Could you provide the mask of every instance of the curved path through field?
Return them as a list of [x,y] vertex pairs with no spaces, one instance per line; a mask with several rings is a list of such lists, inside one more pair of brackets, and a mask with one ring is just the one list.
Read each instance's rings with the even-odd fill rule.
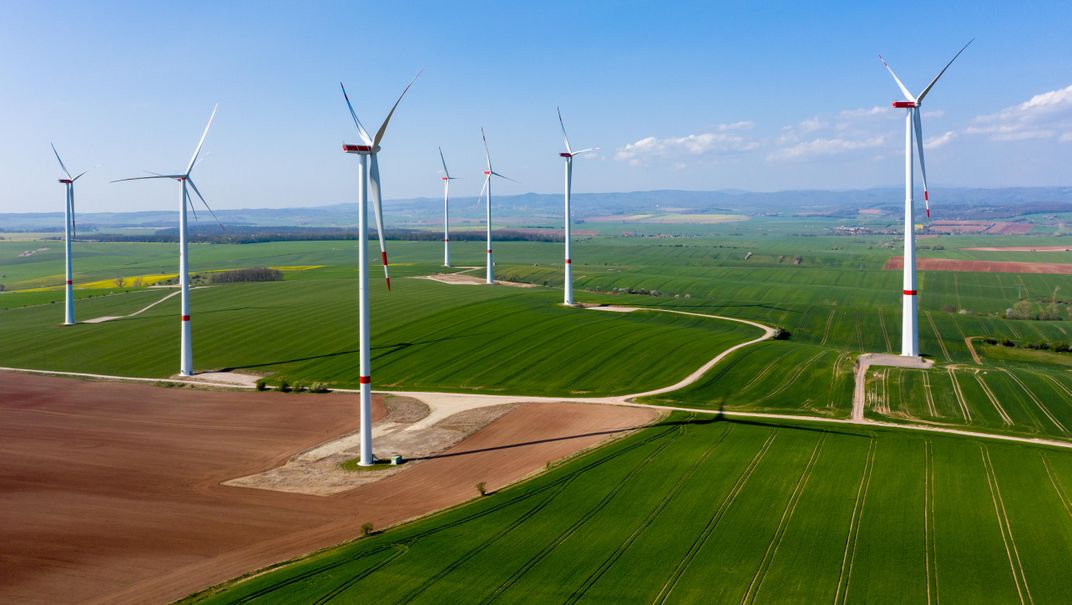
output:
[[[695,316],[747,324],[761,329],[764,333],[760,337],[733,346],[721,352],[695,371],[673,385],[626,395],[603,397],[563,397],[476,394],[420,391],[375,391],[379,393],[412,397],[428,404],[434,417],[440,418],[448,411],[453,412],[499,404],[520,403],[578,403],[627,406],[691,412],[701,414],[716,414],[728,417],[861,425],[972,437],[1072,449],[1072,442],[1050,439],[1017,436],[906,422],[892,422],[873,420],[864,417],[863,379],[868,365],[865,360],[857,368],[851,418],[842,419],[800,414],[783,414],[644,404],[632,401],[640,397],[676,391],[694,383],[729,355],[740,349],[773,338],[776,329],[759,322],[726,316],[666,309],[606,305],[586,307],[591,310],[628,313],[638,311],[659,312]],[[248,389],[252,386],[192,380],[158,379],[0,367],[0,371],[5,371],[122,381],[180,384],[226,388]],[[337,392],[358,393],[351,389],[333,389]]]

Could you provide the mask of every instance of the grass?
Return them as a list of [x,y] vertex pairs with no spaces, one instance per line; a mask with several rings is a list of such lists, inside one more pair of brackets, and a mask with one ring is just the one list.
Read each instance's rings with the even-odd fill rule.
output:
[[[512,393],[538,395],[619,394],[674,383],[726,347],[759,335],[759,329],[736,323],[663,313],[601,313],[558,306],[557,291],[453,286],[419,279],[400,279],[391,294],[374,282],[373,303],[373,375],[377,388]],[[235,369],[272,373],[272,381],[325,382],[336,387],[357,386],[356,282],[351,278],[328,274],[320,278],[206,287],[191,292],[192,326],[196,369]],[[53,305],[12,309],[2,312],[0,339],[7,344],[4,365],[54,370],[157,377],[172,375],[176,370],[179,297],[173,297],[143,314],[116,321],[57,329]],[[83,301],[78,310],[80,318],[128,314],[165,295],[162,291],[141,291]],[[569,347],[561,346],[562,334],[570,335]],[[92,357],[79,354],[92,349]]]
[[561,465],[540,476],[452,510],[377,534],[188,599],[187,603],[265,603],[352,602],[374,594],[380,603],[486,602],[523,603],[626,602],[845,602],[946,600],[956,602],[1015,602],[1018,587],[1038,602],[1060,602],[1072,589],[1072,579],[1063,568],[1072,540],[1068,487],[1072,485],[1072,454],[951,437],[922,437],[895,432],[857,429],[824,430],[743,422],[694,420],[678,414],[659,425]]

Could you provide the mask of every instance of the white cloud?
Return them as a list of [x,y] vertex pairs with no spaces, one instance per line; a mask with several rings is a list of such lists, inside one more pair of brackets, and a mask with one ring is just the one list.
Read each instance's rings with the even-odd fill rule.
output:
[[887,114],[893,114],[890,107],[886,106],[874,106],[870,108],[860,108],[848,110],[843,110],[839,112],[838,116],[843,119],[855,119],[872,117]]
[[675,137],[662,138],[651,136],[627,144],[616,152],[615,159],[637,165],[654,158],[676,160],[675,165],[679,170],[685,163],[683,158],[730,154],[755,150],[761,145],[758,141],[737,132],[753,128],[753,123],[749,121],[742,121],[734,123],[718,125],[711,132]]
[[1064,133],[1060,136],[1059,141],[1063,143],[1072,142],[1072,131]]
[[880,147],[885,143],[885,136],[877,135],[863,139],[849,139],[840,137],[826,138],[818,138],[775,150],[768,154],[767,160],[791,160],[808,158],[816,156],[824,156],[837,155],[849,152]]
[[964,130],[967,134],[988,136],[991,140],[1001,141],[1033,140],[1058,138],[1064,142],[1066,133],[1072,131],[1072,84],[1064,88],[1039,94],[1022,103],[1002,110],[996,113],[977,117],[974,124]]
[[955,132],[951,131],[949,131],[929,139],[925,139],[924,143],[926,149],[936,149],[944,146],[953,141],[957,136]]

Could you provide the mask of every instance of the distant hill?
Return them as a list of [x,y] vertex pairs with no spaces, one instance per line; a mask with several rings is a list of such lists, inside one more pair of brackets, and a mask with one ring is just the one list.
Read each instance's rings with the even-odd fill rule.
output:
[[[703,214],[767,214],[854,217],[860,209],[876,209],[896,215],[903,204],[903,190],[891,187],[856,190],[801,190],[773,192],[660,190],[635,192],[579,193],[574,195],[574,211],[577,218],[627,216],[646,213]],[[948,218],[983,219],[1007,218],[1027,214],[1072,212],[1072,187],[1032,187],[988,189],[939,187],[931,191],[932,203]],[[349,227],[356,223],[353,202],[301,208],[220,210],[216,214],[226,225],[272,227]],[[528,193],[514,196],[496,196],[493,201],[496,215],[505,220],[532,219],[534,224],[551,224],[562,215],[562,195]],[[145,211],[141,212],[79,213],[79,227],[84,232],[125,228],[150,229],[173,228],[178,225],[174,211]],[[438,198],[412,198],[385,201],[384,210],[389,222],[397,226],[437,225],[441,219],[442,200]],[[44,213],[0,213],[0,231],[60,231],[63,223],[63,212]],[[478,221],[484,213],[475,197],[454,197],[452,201],[452,215],[460,220]],[[211,224],[211,219],[201,215],[199,223],[203,226]]]

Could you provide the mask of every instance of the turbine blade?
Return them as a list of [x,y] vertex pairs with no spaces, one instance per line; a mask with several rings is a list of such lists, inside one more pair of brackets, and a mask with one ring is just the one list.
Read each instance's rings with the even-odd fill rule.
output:
[[520,184],[520,182],[501,174],[493,171],[491,174],[510,181],[513,182]]
[[423,70],[420,70],[416,75],[404,89],[394,104],[381,125],[375,136],[373,143],[374,146],[378,146],[380,143],[384,135],[389,122],[399,104],[410,88],[420,76]]
[[973,38],[959,50],[938,74],[923,90],[919,95],[916,102],[922,102],[924,98],[930,91],[939,79],[952,64],[960,55],[974,40]]
[[370,146],[374,145],[371,139],[358,118],[349,99],[345,87],[341,81],[340,86],[349,110],[356,126],[360,137],[365,144]]
[[478,197],[476,206],[479,207],[484,199],[484,194],[488,186],[491,176],[490,172],[486,176]]
[[115,183],[119,182],[141,180],[154,179],[175,179],[184,177],[186,175],[152,175],[154,176],[133,177],[114,180],[110,181],[111,183]]
[[487,170],[490,172],[492,169],[490,157],[490,151],[489,151],[485,132],[483,128],[481,128],[482,137],[485,150],[487,166]]
[[564,122],[561,113],[560,108],[556,107],[556,111],[558,112],[558,117],[560,122],[560,126],[563,134],[567,153],[573,154],[573,152],[564,126]]
[[[225,229],[222,223],[215,214],[212,208],[208,205],[206,200],[198,189],[195,183],[190,178],[185,181],[188,182],[190,186],[198,197],[199,197],[204,205],[209,211],[214,220],[217,222],[221,229],[222,230],[226,230]],[[193,204],[190,206],[193,207]]]
[[69,179],[72,177],[70,173],[62,161],[54,145],[55,144],[50,143],[53,151],[62,169]]
[[89,171],[87,170],[88,171],[83,171],[83,172],[76,176],[72,179],[72,182],[76,181]]
[[218,104],[216,103],[197,146],[184,174],[188,176],[192,170],[197,159],[212,123],[216,112],[218,108]]
[[912,96],[910,92],[894,72],[882,55],[879,55],[880,60],[895,81],[897,85],[905,96],[906,100],[912,101],[916,101],[916,98]]
[[919,158],[919,162],[922,176],[924,199],[927,219],[930,219],[929,198],[926,171],[925,165],[923,135],[921,121],[921,112],[918,107],[913,109],[914,131]]
[[588,148],[573,152],[572,153],[573,156],[577,156],[586,153],[595,151],[599,149],[598,147],[594,147],[592,148]]
[[444,173],[448,180],[451,179],[445,160],[441,147],[438,147],[440,155]]
[[377,154],[373,153],[370,157],[369,174],[369,184],[378,236],[387,289],[390,291],[390,281],[387,252],[385,247],[382,208],[382,199]]

